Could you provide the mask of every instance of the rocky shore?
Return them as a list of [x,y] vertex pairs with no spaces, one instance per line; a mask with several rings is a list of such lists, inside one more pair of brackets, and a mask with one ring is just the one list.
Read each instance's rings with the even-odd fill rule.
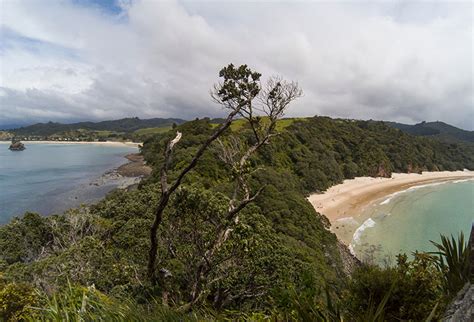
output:
[[116,171],[121,175],[125,177],[146,177],[150,175],[152,171],[151,167],[147,166],[145,162],[143,156],[137,153],[129,154],[124,157],[131,161],[121,166]]
[[147,164],[146,166],[143,156],[137,153],[129,154],[125,156],[129,161],[128,163],[124,164],[119,167],[115,169],[110,170],[105,173],[99,178],[91,183],[91,185],[99,186],[112,185],[119,189],[128,189],[132,187],[137,185],[142,179],[147,177],[151,174],[152,170]]

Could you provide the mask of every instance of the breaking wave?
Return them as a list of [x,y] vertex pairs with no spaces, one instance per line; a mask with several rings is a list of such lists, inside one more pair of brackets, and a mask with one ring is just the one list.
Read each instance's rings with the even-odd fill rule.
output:
[[470,178],[471,179],[466,179],[456,180],[451,183],[460,183],[464,182],[473,181],[474,179]]
[[378,205],[385,205],[389,203],[397,195],[416,190],[427,187],[436,186],[448,183],[457,183],[466,181],[472,179],[463,179],[465,180],[449,181],[445,181],[432,183],[421,185],[414,186],[406,189],[406,190],[399,191],[391,194],[383,201]]
[[360,241],[360,239],[364,231],[368,228],[374,227],[376,225],[375,221],[371,218],[368,218],[362,225],[358,227],[354,233],[352,241],[348,248],[353,255],[355,255],[353,247],[354,247],[354,245],[359,243]]

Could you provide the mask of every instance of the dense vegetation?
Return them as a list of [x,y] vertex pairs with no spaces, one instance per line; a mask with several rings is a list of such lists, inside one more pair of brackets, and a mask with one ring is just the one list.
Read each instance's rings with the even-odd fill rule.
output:
[[[324,190],[346,178],[365,175],[388,176],[393,172],[416,172],[424,170],[445,170],[474,169],[474,154],[460,146],[408,135],[381,122],[344,120],[315,117],[306,119],[288,119],[280,121],[280,134],[251,159],[251,166],[256,169],[250,180],[251,187],[265,187],[256,201],[244,209],[202,283],[203,295],[192,308],[186,307],[191,291],[191,282],[196,276],[197,264],[221,225],[227,220],[224,215],[231,193],[232,171],[219,160],[217,145],[208,150],[171,200],[159,231],[158,264],[160,268],[160,284],[151,286],[147,281],[146,266],[150,225],[160,192],[158,170],[135,191],[116,191],[94,206],[70,210],[66,214],[43,217],[30,212],[0,228],[0,317],[4,319],[64,319],[66,314],[91,320],[184,320],[239,318],[256,320],[271,317],[284,320],[338,320],[342,315],[351,320],[373,320],[378,305],[383,304],[386,319],[425,319],[434,310],[437,315],[454,291],[443,292],[443,273],[433,256],[419,253],[412,262],[400,255],[397,267],[383,268],[364,264],[348,275],[357,264],[329,230],[327,218],[316,213],[305,197],[309,192]],[[177,129],[184,134],[170,163],[171,179],[191,159],[198,147],[213,131],[215,123],[207,118],[179,125]],[[147,161],[156,170],[162,166],[164,145],[175,133],[156,133],[145,142],[142,151]],[[243,142],[252,140],[251,129],[238,122],[223,135],[223,141],[237,134]]]
[[290,169],[300,182],[300,187],[304,193],[316,191],[323,191],[346,178],[352,178],[356,176],[390,176],[392,172],[411,172],[474,169],[474,151],[465,148],[456,144],[447,144],[434,140],[429,140],[412,136],[387,126],[382,122],[333,119],[325,117],[316,117],[296,121],[274,141],[277,141],[264,151],[262,158],[275,169]]
[[48,140],[63,139],[75,139],[87,141],[100,140],[139,140],[148,137],[148,134],[161,133],[170,129],[175,125],[181,124],[185,122],[184,120],[175,118],[163,118],[141,119],[136,117],[132,118],[127,118],[116,120],[96,122],[82,122],[67,124],[51,122],[45,123],[39,123],[2,132],[0,132],[0,137],[17,137],[37,140],[40,139]]
[[390,126],[401,130],[406,133],[418,136],[423,136],[437,139],[443,141],[452,143],[455,142],[459,143],[462,142],[467,142],[474,143],[474,131],[470,131],[464,130],[458,128],[440,121],[434,122],[423,122],[413,125],[409,125],[400,123],[392,122],[385,122]]

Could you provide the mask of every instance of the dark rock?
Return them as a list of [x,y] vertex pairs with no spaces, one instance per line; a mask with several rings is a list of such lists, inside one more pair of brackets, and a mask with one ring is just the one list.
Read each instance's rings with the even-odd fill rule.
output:
[[470,322],[474,320],[474,285],[467,283],[461,291],[457,295],[451,303],[443,316],[442,321],[449,322]]
[[338,248],[341,258],[343,266],[343,271],[345,275],[350,276],[352,275],[356,268],[361,266],[362,263],[350,252],[349,248],[342,243],[338,240],[338,245],[337,243]]
[[9,148],[12,151],[21,151],[25,150],[25,148],[24,144],[19,141],[15,141],[17,142],[12,142],[12,143]]
[[[467,322],[474,321],[474,285],[470,283],[467,283],[462,290],[458,292],[458,293],[445,312],[442,321],[451,322]],[[471,282],[473,281],[474,275],[474,257],[472,254],[474,254],[474,222],[471,228],[471,232],[468,247],[471,248],[471,265],[470,264]]]

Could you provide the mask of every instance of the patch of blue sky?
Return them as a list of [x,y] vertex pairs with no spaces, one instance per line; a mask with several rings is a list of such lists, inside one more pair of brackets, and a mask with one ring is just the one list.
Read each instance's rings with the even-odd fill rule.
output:
[[95,8],[105,13],[113,15],[118,15],[122,13],[122,9],[120,5],[118,0],[73,0],[72,2],[76,5]]
[[0,26],[0,53],[4,54],[3,53],[10,49],[19,49],[35,54],[47,54],[49,55],[65,57],[73,59],[79,59],[79,56],[77,50],[49,42],[38,39],[27,37],[8,28],[4,26]]

